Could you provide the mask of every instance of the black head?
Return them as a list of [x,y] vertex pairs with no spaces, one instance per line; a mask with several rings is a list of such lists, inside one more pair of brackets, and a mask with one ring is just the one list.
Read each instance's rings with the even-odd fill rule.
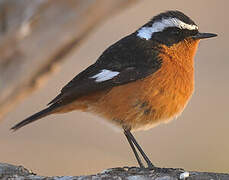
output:
[[198,28],[198,26],[187,16],[183,13],[179,11],[169,11],[162,13],[152,18],[153,19],[139,29],[136,33],[139,38],[147,40],[154,40],[159,42],[168,46],[170,46],[181,41],[182,41],[187,38],[199,39],[208,38],[216,36],[216,34],[206,33],[199,33]]

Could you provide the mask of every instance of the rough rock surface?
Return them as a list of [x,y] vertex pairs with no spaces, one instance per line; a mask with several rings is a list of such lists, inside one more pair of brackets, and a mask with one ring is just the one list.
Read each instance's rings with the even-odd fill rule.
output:
[[180,180],[184,179],[189,180],[229,180],[229,174],[218,173],[198,172],[189,172],[182,169],[176,168],[157,168],[153,170],[144,170],[134,167],[113,168],[105,170],[100,173],[94,175],[80,176],[59,176],[47,177],[38,175],[29,170],[26,169],[22,166],[17,166],[4,163],[0,163],[0,179],[4,180],[8,179],[13,180],[109,180],[151,180]]

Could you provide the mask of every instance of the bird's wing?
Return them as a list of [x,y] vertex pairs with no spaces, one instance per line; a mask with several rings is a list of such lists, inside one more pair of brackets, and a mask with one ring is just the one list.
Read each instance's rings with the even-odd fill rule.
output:
[[161,66],[161,61],[155,52],[152,48],[152,44],[148,44],[148,46],[141,42],[142,40],[136,38],[131,36],[126,36],[128,37],[122,39],[107,49],[99,58],[95,63],[80,73],[70,81],[67,85],[63,87],[60,94],[49,103],[49,105],[53,104],[57,104],[62,105],[70,103],[80,97],[100,90],[105,90],[105,89],[135,81],[143,78],[157,71]]

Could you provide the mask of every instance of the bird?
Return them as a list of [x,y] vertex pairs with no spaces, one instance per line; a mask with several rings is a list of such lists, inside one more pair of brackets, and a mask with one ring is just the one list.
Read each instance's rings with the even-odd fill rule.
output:
[[180,115],[186,106],[193,93],[194,87],[194,59],[200,40],[217,36],[217,34],[211,33],[200,33],[198,27],[193,20],[182,12],[177,10],[170,10],[161,13],[155,16],[148,22],[139,28],[134,32],[121,39],[106,49],[98,58],[94,63],[78,74],[62,88],[60,93],[54,99],[48,103],[48,107],[36,113],[20,122],[11,128],[15,131],[26,125],[52,114],[66,113],[77,110],[91,113],[98,115],[122,129],[133,152],[140,168],[144,168],[153,169],[155,166],[148,157],[132,134],[133,131],[146,130],[152,128],[161,123],[166,123]]

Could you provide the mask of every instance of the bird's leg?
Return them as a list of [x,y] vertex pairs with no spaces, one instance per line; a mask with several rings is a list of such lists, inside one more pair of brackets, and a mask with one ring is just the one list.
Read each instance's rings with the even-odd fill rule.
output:
[[[140,166],[141,168],[143,166],[138,154],[137,153],[135,147],[132,147],[133,145],[134,144],[142,156],[143,158],[146,162],[149,169],[151,169],[155,168],[155,167],[147,156],[144,152],[140,146],[137,142],[136,140],[130,131],[131,130],[128,130],[124,129],[124,133],[126,136],[128,140],[129,141],[131,141],[131,143],[129,142],[130,143],[131,147],[134,152],[136,159],[137,159]],[[139,163],[140,160],[141,163]]]
[[140,167],[141,168],[145,168],[136,150],[133,143],[130,138],[127,134],[125,130],[124,129],[124,133],[133,151],[138,163]]

